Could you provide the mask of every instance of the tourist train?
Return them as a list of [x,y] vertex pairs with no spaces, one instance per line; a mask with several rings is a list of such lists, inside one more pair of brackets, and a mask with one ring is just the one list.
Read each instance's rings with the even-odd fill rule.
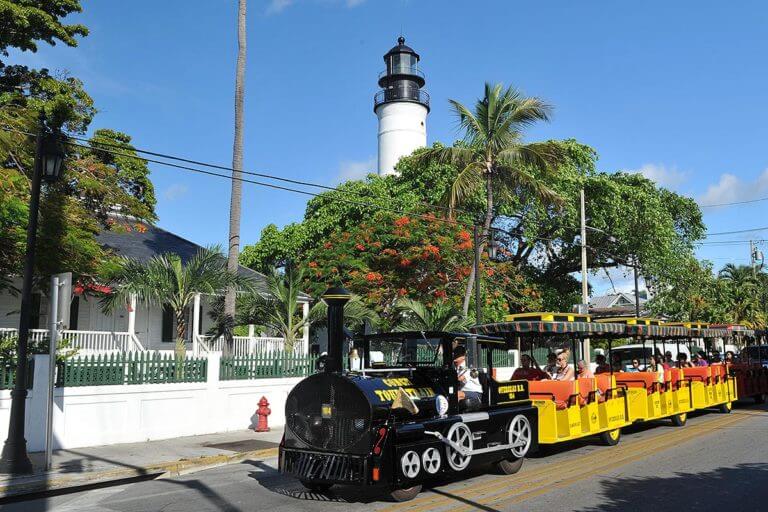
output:
[[[668,323],[646,318],[611,318],[592,321],[589,316],[566,313],[531,313],[507,316],[503,322],[475,326],[469,333],[429,332],[403,332],[367,335],[355,341],[356,358],[344,363],[343,305],[350,297],[344,289],[332,288],[323,297],[328,305],[329,346],[318,372],[301,381],[289,394],[286,404],[286,426],[279,453],[279,471],[297,477],[307,489],[321,492],[336,484],[375,486],[397,502],[415,498],[425,482],[444,480],[473,468],[490,465],[503,474],[517,473],[527,454],[554,444],[592,436],[609,446],[619,443],[623,428],[634,423],[663,420],[683,428],[691,411],[709,409],[729,414],[735,400],[749,398],[761,403],[768,391],[768,348],[753,342],[764,334],[737,326],[710,326],[698,323]],[[745,346],[743,360],[714,362],[707,366],[671,367],[662,359],[672,353],[685,354],[680,347],[695,339],[708,343],[717,338]],[[587,339],[607,341],[607,356],[593,374],[579,359]],[[560,348],[557,372],[572,376],[558,381],[531,364],[536,347],[554,353]],[[509,379],[503,379],[495,365],[499,354],[515,350],[524,357],[524,363]],[[634,368],[612,352],[614,341],[628,338],[637,341],[641,350],[633,352]],[[477,391],[469,391],[469,382],[475,383]]]

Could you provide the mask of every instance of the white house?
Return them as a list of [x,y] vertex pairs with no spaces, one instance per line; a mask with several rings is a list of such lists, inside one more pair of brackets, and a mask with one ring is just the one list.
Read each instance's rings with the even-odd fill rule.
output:
[[[176,321],[170,309],[134,301],[110,315],[103,313],[99,304],[100,287],[75,284],[62,288],[68,291],[60,300],[60,320],[63,325],[62,337],[83,353],[117,350],[174,350]],[[143,261],[164,253],[176,253],[185,263],[199,250],[201,246],[156,226],[126,218],[119,218],[116,228],[98,233],[96,240],[114,253]],[[221,350],[221,340],[214,341],[204,335],[213,324],[209,316],[211,297],[198,295],[188,316],[188,348],[198,354],[213,350]],[[4,290],[0,295],[0,337],[16,335],[19,324],[20,297]],[[269,337],[269,333],[256,333],[251,325],[248,336],[235,337],[235,354],[252,353],[256,348],[273,349],[282,348],[283,338]],[[33,338],[47,336],[49,325],[49,304],[47,295],[37,291],[33,295],[31,325]],[[266,276],[243,266],[237,271],[243,276],[250,278],[257,289],[266,293]],[[299,302],[303,304],[304,316],[308,315],[311,297],[300,293]],[[308,350],[309,331],[305,328],[303,343],[297,345],[296,349],[303,352]],[[21,278],[14,280],[15,288],[21,289]]]

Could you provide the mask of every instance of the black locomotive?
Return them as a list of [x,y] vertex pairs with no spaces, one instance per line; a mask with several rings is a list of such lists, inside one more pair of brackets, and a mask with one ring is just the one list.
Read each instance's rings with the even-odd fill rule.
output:
[[[286,428],[280,447],[279,466],[281,472],[295,476],[309,489],[322,492],[335,484],[378,486],[398,502],[411,499],[418,494],[424,481],[463,471],[469,467],[492,463],[503,473],[511,474],[519,471],[526,453],[537,448],[537,414],[529,399],[527,381],[498,382],[493,377],[493,351],[508,349],[504,339],[462,333],[424,332],[391,333],[365,336],[355,345],[363,350],[359,360],[350,360],[351,369],[342,369],[343,306],[349,298],[347,290],[332,288],[323,297],[328,305],[329,347],[324,369],[300,382],[289,394],[286,405]],[[453,354],[466,353],[466,363],[460,371],[469,372],[482,386],[481,400],[471,402],[463,399]]]

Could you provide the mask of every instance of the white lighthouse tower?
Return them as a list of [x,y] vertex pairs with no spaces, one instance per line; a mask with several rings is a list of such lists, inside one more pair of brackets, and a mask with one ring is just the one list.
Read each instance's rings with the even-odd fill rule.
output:
[[392,48],[384,57],[386,68],[379,76],[378,84],[382,89],[374,96],[374,111],[378,118],[378,169],[379,175],[395,174],[394,168],[400,158],[409,155],[417,148],[426,146],[426,120],[429,109],[429,95],[421,89],[425,84],[424,74],[418,69],[419,55],[411,48],[405,45],[405,40],[402,36],[398,38],[398,45]]

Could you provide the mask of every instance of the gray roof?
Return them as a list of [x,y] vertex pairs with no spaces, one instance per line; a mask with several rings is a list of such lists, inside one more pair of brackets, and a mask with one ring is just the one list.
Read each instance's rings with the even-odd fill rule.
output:
[[[122,224],[128,229],[103,230],[96,235],[97,242],[119,255],[145,262],[156,256],[166,253],[173,253],[178,255],[185,264],[198,251],[203,247],[166,230],[150,224],[132,219],[121,218],[116,221]],[[239,266],[238,274],[252,280],[259,291],[266,291],[266,276],[247,267]],[[310,296],[300,292],[298,297],[302,300],[311,300]]]
[[[625,293],[621,293],[604,295],[602,296],[592,297],[589,302],[590,308],[600,309],[609,308],[620,306],[630,305],[634,306],[635,302],[635,297],[634,293]],[[639,301],[640,305],[644,304],[648,300],[640,296]]]

